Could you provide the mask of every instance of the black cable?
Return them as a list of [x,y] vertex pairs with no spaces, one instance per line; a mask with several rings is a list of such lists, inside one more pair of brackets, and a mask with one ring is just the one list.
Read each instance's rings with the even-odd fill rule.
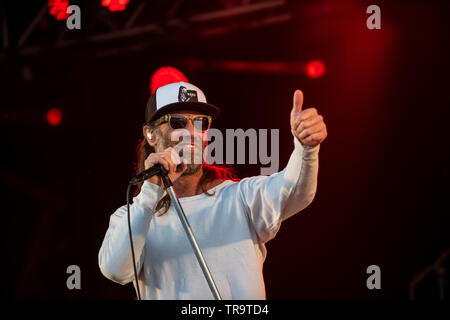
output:
[[138,300],[141,300],[141,298],[138,280],[136,265],[135,258],[133,242],[130,218],[130,192],[132,185],[133,184],[128,184],[126,198],[127,196],[127,214],[128,224],[130,243],[132,258],[132,260],[135,278],[137,294],[138,296]]

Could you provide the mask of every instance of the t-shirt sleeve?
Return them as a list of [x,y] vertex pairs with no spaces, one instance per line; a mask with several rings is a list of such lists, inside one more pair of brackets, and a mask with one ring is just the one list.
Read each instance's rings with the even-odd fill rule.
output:
[[242,179],[239,183],[238,187],[240,200],[243,204],[249,219],[256,232],[260,242],[266,242],[270,240],[275,236],[279,229],[282,221],[288,218],[307,207],[313,200],[316,192],[318,171],[318,156],[320,145],[312,148],[303,146],[294,136],[294,150],[291,155],[287,165],[282,171],[268,176],[258,176]]

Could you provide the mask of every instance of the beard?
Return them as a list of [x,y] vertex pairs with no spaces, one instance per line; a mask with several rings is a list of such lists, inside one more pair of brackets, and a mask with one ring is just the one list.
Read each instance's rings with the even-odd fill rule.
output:
[[202,166],[202,164],[189,164],[188,163],[187,168],[182,174],[182,176],[192,175],[198,172]]

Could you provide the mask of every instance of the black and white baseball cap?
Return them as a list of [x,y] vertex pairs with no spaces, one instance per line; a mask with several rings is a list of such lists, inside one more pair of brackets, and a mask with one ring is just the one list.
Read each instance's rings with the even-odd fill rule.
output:
[[217,118],[220,110],[215,106],[208,103],[204,94],[199,88],[189,83],[183,82],[179,82],[173,83],[158,88],[150,97],[148,101],[145,113],[145,118],[146,124],[156,120],[165,114],[178,110],[194,110],[213,117],[213,119]]

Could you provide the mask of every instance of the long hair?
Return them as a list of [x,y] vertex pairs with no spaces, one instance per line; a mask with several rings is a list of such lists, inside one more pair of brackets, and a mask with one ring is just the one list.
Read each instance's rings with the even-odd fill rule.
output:
[[[215,193],[209,193],[206,186],[212,181],[217,179],[220,180],[237,180],[234,169],[229,165],[211,165],[204,163],[202,164],[203,174],[199,182],[203,193],[209,196],[213,196]],[[137,174],[141,172],[145,169],[145,161],[150,154],[155,152],[155,149],[149,145],[146,139],[143,139],[139,141],[137,149],[137,162],[135,168],[135,173]],[[169,195],[165,194],[158,202],[156,206],[156,212],[160,211],[159,216],[164,214],[170,209],[171,200]],[[143,182],[137,185],[134,195],[135,196],[140,192]]]

